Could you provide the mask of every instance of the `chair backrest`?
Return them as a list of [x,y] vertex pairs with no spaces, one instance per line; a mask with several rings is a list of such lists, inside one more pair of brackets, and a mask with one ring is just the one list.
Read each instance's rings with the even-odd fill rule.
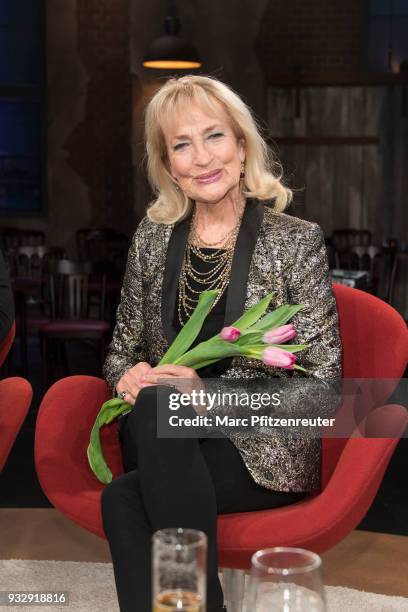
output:
[[349,228],[347,229],[339,229],[332,232],[331,241],[336,250],[343,250],[358,245],[367,246],[371,244],[371,239],[372,235],[370,231],[366,230],[354,229]]
[[43,277],[44,263],[48,250],[45,245],[40,245],[36,246],[22,246],[17,249],[17,276],[27,277],[41,282]]
[[40,230],[26,230],[15,228],[4,228],[1,232],[2,249],[7,252],[8,250],[15,249],[22,246],[35,246],[44,245],[46,241],[46,237],[44,232]]
[[91,261],[96,264],[98,271],[105,271],[114,275],[123,273],[125,266],[129,245],[129,238],[123,234],[110,228],[104,228],[90,227],[77,230],[76,235],[77,248],[80,261]]
[[0,440],[0,473],[5,464],[13,444],[28,412],[31,403],[33,392],[30,383],[25,379],[18,377],[11,377],[0,380],[0,429],[1,433]]
[[382,251],[381,247],[373,245],[366,246],[362,245],[356,245],[349,248],[351,254],[356,256],[358,268],[356,269],[363,270],[367,270],[371,273],[373,270],[375,259],[381,255]]
[[[335,283],[333,287],[338,309],[340,331],[343,353],[343,378],[382,379],[400,379],[406,367],[408,358],[408,331],[405,322],[398,312],[386,303],[368,293]],[[340,438],[338,439],[322,439],[323,454],[322,477],[323,486],[328,481],[348,439]]]
[[400,251],[396,255],[391,277],[390,298],[390,304],[400,312],[402,313],[404,317],[408,320],[408,294],[407,290],[408,282],[408,251]]
[[[89,318],[90,313],[89,288],[89,277],[92,271],[92,264],[89,262],[83,262],[79,263],[64,259],[54,262],[53,271],[50,275],[50,291],[51,313],[52,318],[81,319]],[[100,288],[100,293],[99,300],[97,304],[97,314],[96,318],[103,319],[106,299],[106,278],[103,276]]]
[[370,379],[381,378],[399,379],[403,374],[406,366],[408,355],[408,333],[406,323],[399,313],[389,305],[371,294],[335,283],[333,287],[338,309],[340,330],[343,350],[343,377],[348,378],[366,378]]
[[350,256],[349,263],[351,269],[366,270],[370,273],[370,286],[373,293],[382,299],[389,302],[394,261],[395,259],[394,254],[381,247],[373,245],[365,246],[359,245],[351,247],[348,252]]
[[2,366],[6,359],[14,340],[15,336],[16,326],[14,321],[13,323],[4,339],[0,344],[0,367]]
[[351,267],[350,260],[350,248],[356,246],[367,246],[371,244],[372,236],[370,230],[348,229],[340,229],[333,231],[330,241],[335,250],[335,264],[336,268],[348,269]]

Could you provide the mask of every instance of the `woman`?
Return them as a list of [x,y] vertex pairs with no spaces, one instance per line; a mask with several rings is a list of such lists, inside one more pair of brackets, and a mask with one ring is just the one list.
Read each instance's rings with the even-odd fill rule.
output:
[[201,76],[188,76],[167,81],[151,100],[146,111],[146,143],[149,177],[157,196],[138,227],[131,246],[114,335],[105,366],[105,376],[112,389],[134,407],[118,424],[126,473],[107,486],[102,497],[103,520],[112,555],[120,611],[146,612],[151,609],[150,564],[151,534],[158,529],[177,525],[204,530],[208,537],[208,557],[207,612],[220,612],[223,608],[223,596],[217,573],[216,514],[272,508],[297,502],[309,492],[320,488],[320,440],[244,436],[238,433],[223,439],[169,439],[156,436],[156,394],[160,378],[189,380],[199,386],[201,377],[249,380],[258,375],[288,377],[293,373],[244,358],[229,358],[199,371],[176,365],[156,366],[176,335],[191,314],[199,292],[214,286],[221,291],[194,345],[215,334],[267,294],[275,292],[272,308],[284,303],[304,303],[304,308],[294,319],[299,343],[310,343],[299,359],[314,377],[327,380],[340,376],[341,354],[336,307],[331,288],[322,233],[318,226],[282,213],[292,194],[282,183],[249,109],[231,89],[215,79]]

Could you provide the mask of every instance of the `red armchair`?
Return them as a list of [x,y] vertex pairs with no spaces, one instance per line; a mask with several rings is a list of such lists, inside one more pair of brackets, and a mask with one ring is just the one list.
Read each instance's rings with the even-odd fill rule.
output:
[[11,377],[0,381],[0,473],[4,466],[16,437],[27,414],[32,400],[32,389],[30,383],[23,378],[15,377]]
[[[406,415],[403,407],[390,405],[379,409],[394,437],[377,439],[324,439],[322,449],[323,471],[323,491],[291,506],[276,509],[220,516],[218,533],[220,566],[224,568],[247,569],[252,555],[258,549],[273,546],[301,546],[319,553],[328,550],[355,528],[367,511],[373,500],[398,440],[406,424]],[[60,381],[53,385],[43,399],[37,419],[35,450],[36,469],[43,489],[50,501],[64,514],[83,527],[104,538],[100,508],[100,497],[103,487],[95,478],[88,467],[86,453],[91,428],[101,404],[110,396],[104,381],[93,377],[75,376]],[[344,376],[348,378],[388,378],[399,379],[403,374],[408,359],[408,333],[404,321],[393,308],[369,294],[340,285],[334,286],[339,313],[344,359]],[[116,433],[116,424],[104,428],[101,436],[105,454],[115,477],[123,471]],[[231,610],[238,609],[227,592],[226,598]],[[227,587],[234,575],[226,571]]]
[[[27,414],[32,398],[32,389],[30,384],[25,379],[17,377],[12,377],[0,381],[0,473],[4,466],[16,437]],[[0,346],[0,366],[2,366],[6,359],[14,340],[16,327],[14,322]]]
[[15,338],[16,326],[14,321],[11,327],[6,336],[2,342],[0,346],[0,368],[4,364]]

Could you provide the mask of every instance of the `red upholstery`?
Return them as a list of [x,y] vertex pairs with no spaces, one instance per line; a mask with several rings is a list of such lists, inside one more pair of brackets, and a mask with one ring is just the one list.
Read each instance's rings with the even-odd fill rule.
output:
[[[35,456],[36,468],[40,483],[46,495],[53,504],[72,520],[94,533],[103,537],[99,500],[103,485],[96,480],[88,465],[86,451],[89,441],[90,432],[102,403],[111,396],[104,381],[95,377],[83,376],[72,376],[59,381],[52,386],[44,396],[37,416],[35,442]],[[105,457],[114,476],[118,475],[123,471],[116,433],[116,423],[102,428],[101,436]]]
[[12,377],[0,381],[0,473],[4,466],[16,437],[27,414],[32,400],[32,389],[30,383],[22,378],[16,377]]
[[[408,358],[408,332],[405,322],[399,313],[386,303],[368,293],[339,284],[333,284],[339,317],[343,356],[343,374],[344,378],[374,379],[379,378],[397,380],[404,374]],[[322,487],[326,486],[348,439],[334,438],[327,438],[322,440]],[[383,403],[387,397],[379,397],[378,401]],[[393,389],[389,389],[388,398]]]
[[399,379],[403,374],[406,367],[408,356],[408,334],[405,322],[399,313],[388,304],[368,293],[338,284],[333,284],[338,308],[344,357],[343,372],[345,378],[381,378]]
[[6,359],[14,340],[16,329],[16,325],[14,321],[9,331],[0,346],[0,368]]
[[[218,525],[220,565],[224,567],[244,568],[249,566],[251,554],[258,549],[269,546],[281,545],[302,546],[321,553],[337,543],[359,523],[372,502],[394,449],[406,423],[405,411],[399,406],[379,407],[382,418],[386,420],[394,438],[374,439],[326,440],[323,444],[323,468],[328,482],[322,493],[285,508],[220,516]],[[100,508],[100,496],[103,486],[94,478],[87,464],[86,450],[89,440],[90,430],[101,405],[109,396],[105,382],[94,377],[75,376],[59,381],[50,388],[42,401],[37,420],[35,447],[35,458],[38,477],[46,495],[56,507],[75,522],[99,536],[104,537]],[[347,287],[335,286],[344,351],[344,369],[346,376],[401,377],[408,355],[408,334],[403,320],[392,308],[372,296]],[[116,432],[116,425],[113,423],[102,430],[102,443],[107,460],[115,476],[123,472]]]

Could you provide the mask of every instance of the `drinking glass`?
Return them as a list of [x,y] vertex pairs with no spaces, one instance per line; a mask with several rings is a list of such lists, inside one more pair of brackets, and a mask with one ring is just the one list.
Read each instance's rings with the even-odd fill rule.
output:
[[153,550],[152,552],[153,612],[205,612],[206,606],[206,582],[207,536],[202,531],[180,528],[167,528],[154,532],[152,539]]
[[252,562],[245,608],[246,612],[326,612],[325,594],[320,571],[321,559],[317,554],[300,548],[280,547],[259,550],[252,557]]

